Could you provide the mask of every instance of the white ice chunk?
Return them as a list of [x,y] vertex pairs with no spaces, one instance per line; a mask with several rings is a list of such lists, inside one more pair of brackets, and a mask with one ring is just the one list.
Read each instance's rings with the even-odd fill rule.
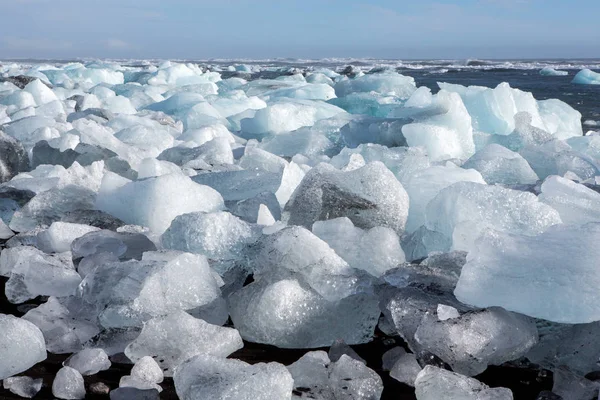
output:
[[550,67],[546,67],[540,70],[540,75],[545,76],[565,76],[569,75],[568,71],[560,71]]
[[468,182],[459,182],[443,190],[428,204],[426,214],[426,225],[428,229],[442,233],[448,238],[452,238],[454,250],[463,250],[468,251],[481,232],[488,228],[492,228],[499,231],[533,236],[542,232],[551,226],[561,223],[560,214],[551,207],[539,201],[537,197],[532,193],[513,190],[501,187]]
[[533,184],[537,182],[538,178],[536,174],[524,158],[520,155],[498,144],[490,144],[478,152],[465,162],[462,167],[468,169],[473,169],[479,171],[488,184],[503,184],[507,185],[526,184]]
[[149,356],[145,356],[138,360],[133,367],[131,371],[131,376],[140,380],[149,382],[154,383],[162,383],[164,376],[163,371],[153,358]]
[[52,394],[59,399],[70,400],[75,400],[84,399],[86,395],[85,384],[82,375],[76,370],[67,366],[65,366],[58,371],[52,385]]
[[63,364],[65,366],[70,367],[76,370],[84,376],[94,375],[101,371],[109,369],[111,364],[105,351],[101,349],[89,348],[91,349],[84,349],[68,358]]
[[7,378],[3,380],[3,385],[4,389],[7,389],[18,396],[25,398],[32,398],[41,390],[43,383],[43,379],[41,378],[36,379],[26,376],[20,376],[18,377]]
[[171,174],[136,182],[127,183],[119,187],[115,187],[106,180],[115,175],[107,173],[97,198],[96,204],[99,209],[121,219],[126,222],[149,227],[153,231],[160,234],[167,229],[175,217],[186,213],[202,211],[209,212],[224,208],[223,200],[220,194],[213,189],[206,186],[196,184],[189,177],[178,174]]
[[484,372],[488,365],[500,365],[505,362],[517,359],[525,355],[538,342],[538,332],[532,319],[521,315],[512,313],[500,308],[492,308],[465,314],[459,317],[443,321],[431,314],[427,314],[421,322],[415,333],[414,338],[424,350],[436,355],[451,366],[454,371],[470,376],[474,376]]
[[201,319],[197,319],[182,311],[178,311],[167,316],[153,319],[145,324],[139,337],[126,347],[125,352],[128,358],[135,362],[148,355],[154,356],[156,360],[163,370],[166,376],[173,376],[174,369],[187,359],[199,354],[225,358],[243,347],[243,342],[237,330],[209,324]]
[[473,169],[465,169],[458,167],[455,164],[449,163],[444,166],[434,166],[414,172],[403,184],[410,198],[410,206],[406,229],[410,233],[415,232],[420,226],[425,225],[427,205],[444,189],[458,182],[472,182],[484,184],[486,183],[481,174],[477,171]]
[[243,257],[243,251],[246,246],[256,241],[259,234],[257,228],[243,221],[237,217],[227,212],[217,212],[213,213],[191,213],[177,216],[162,236],[162,243],[167,248],[201,254],[213,260],[234,260]]
[[490,388],[475,379],[471,378],[429,365],[420,372],[415,381],[416,392],[416,396],[418,400],[513,400],[513,394],[508,388]]
[[100,332],[100,328],[94,322],[83,319],[74,319],[70,311],[64,306],[54,297],[50,297],[47,302],[27,312],[22,319],[29,321],[37,326],[43,333],[47,349],[50,352],[59,354],[77,352],[83,348],[83,344]]
[[0,314],[0,342],[0,379],[4,379],[25,371],[37,363],[42,361],[47,358],[44,338],[41,331],[34,325],[30,322],[10,315]]
[[402,185],[382,162],[374,162],[354,171],[342,172],[327,164],[322,163],[311,169],[304,178],[287,204],[285,210],[289,215],[288,223],[294,225],[302,225],[311,229],[313,223],[320,220],[326,220],[344,216],[350,218],[355,225],[366,230],[378,226],[386,226],[399,233],[403,233],[408,213],[409,203],[407,194]]
[[313,226],[313,233],[330,245],[351,267],[364,270],[377,277],[381,276],[388,270],[396,267],[406,260],[397,234],[392,229],[384,227],[376,227],[366,230],[355,227],[350,219],[343,217],[327,221],[317,221]]
[[558,211],[562,220],[566,224],[571,224],[582,225],[591,222],[600,222],[600,194],[593,190],[567,179],[557,176],[551,176],[542,184],[539,200],[551,206]]
[[595,300],[599,294],[596,289],[600,283],[597,265],[597,261],[600,256],[600,249],[596,244],[600,238],[600,223],[591,223],[581,226],[556,226],[535,237],[515,234],[489,231],[482,236],[469,254],[454,294],[460,301],[482,307],[499,306],[534,317],[562,323],[578,324],[600,320],[600,302]]
[[390,376],[400,382],[410,386],[414,387],[416,378],[422,369],[416,359],[415,355],[410,353],[406,353],[401,356],[396,362],[390,371]]
[[438,318],[440,321],[444,321],[460,317],[460,315],[457,309],[453,307],[441,304],[439,304],[437,308],[437,314]]
[[377,373],[369,368],[363,363],[353,359],[346,355],[342,355],[340,359],[331,365],[330,382],[335,399],[355,399],[360,400],[379,399],[383,391],[383,382]]
[[295,130],[304,126],[313,126],[318,120],[326,119],[345,112],[344,110],[328,103],[310,101],[310,100],[280,100],[270,104],[265,108],[258,110],[253,118],[245,119],[241,121],[241,127],[243,132],[254,134],[278,134]]
[[595,72],[589,69],[583,69],[577,73],[572,82],[572,83],[581,84],[600,85],[600,73]]
[[419,118],[416,122],[402,126],[402,132],[409,146],[424,146],[431,159],[436,161],[454,158],[466,159],[475,153],[475,145],[473,139],[473,129],[471,125],[471,117],[459,95],[442,89],[433,97],[432,106],[435,115]]
[[230,296],[230,312],[234,325],[245,339],[255,342],[269,344],[284,348],[313,348],[326,346],[332,343],[335,339],[342,338],[349,344],[356,344],[370,341],[380,313],[377,299],[370,296],[362,295],[351,296],[336,302],[328,301],[314,291],[294,279],[279,280],[271,284],[264,278],[241,289]]
[[175,386],[178,397],[182,400],[193,400],[200,399],[223,400],[231,399],[240,400],[291,400],[294,381],[285,366],[277,363],[261,363],[250,365],[239,360],[215,358],[208,355],[199,355],[186,361],[178,367],[174,377]]
[[69,223],[57,221],[53,223],[47,230],[38,233],[37,238],[38,247],[42,250],[48,253],[60,253],[70,251],[72,242],[76,239],[90,232],[97,231],[100,229],[88,225]]
[[417,88],[415,83],[414,78],[396,73],[392,72],[387,72],[383,73],[365,75],[352,79],[342,80],[335,84],[335,92],[340,97],[357,92],[375,92],[383,94],[388,94],[406,99],[410,97]]
[[52,90],[38,79],[31,82],[24,87],[23,91],[30,93],[33,97],[37,105],[38,106],[58,100],[57,96],[56,96]]

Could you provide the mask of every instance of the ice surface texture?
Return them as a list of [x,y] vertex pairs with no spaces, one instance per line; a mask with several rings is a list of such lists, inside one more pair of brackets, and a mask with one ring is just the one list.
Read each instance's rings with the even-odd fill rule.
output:
[[[52,386],[55,398],[84,398],[83,376],[101,374],[124,353],[135,365],[110,394],[113,399],[158,398],[164,376],[173,376],[181,399],[379,399],[383,391],[382,379],[348,346],[372,342],[376,333],[403,337],[410,352],[396,349],[383,355],[383,367],[396,381],[415,386],[418,399],[510,399],[510,390],[491,389],[472,379],[488,368],[525,357],[555,372],[556,391],[566,393],[579,384],[592,387],[581,377],[597,368],[600,309],[597,293],[600,228],[600,135],[583,131],[580,113],[559,99],[536,100],[532,94],[502,83],[492,88],[439,83],[439,90],[422,86],[391,68],[301,66],[207,63],[146,62],[135,65],[98,61],[50,65],[6,63],[0,65],[0,274],[6,281],[4,295],[24,317],[0,316],[0,378],[9,378],[45,359],[46,351],[68,355]],[[330,346],[329,352],[310,352],[288,367],[275,363],[251,365],[227,358],[243,347],[243,340],[283,348],[311,350]],[[29,395],[39,390],[38,382],[19,378],[4,381],[7,389]],[[543,68],[536,80],[568,82],[564,72]],[[599,74],[585,69],[575,76],[574,83],[597,84]],[[567,69],[561,64],[536,64],[536,72],[544,67]],[[434,361],[454,371],[422,367]]]

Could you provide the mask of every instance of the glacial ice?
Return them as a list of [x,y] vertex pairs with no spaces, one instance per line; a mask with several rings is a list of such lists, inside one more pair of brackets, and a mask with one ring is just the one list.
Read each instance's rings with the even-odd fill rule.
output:
[[458,299],[463,302],[481,307],[498,306],[530,316],[556,322],[574,324],[591,322],[600,320],[600,309],[596,300],[596,284],[599,278],[596,266],[598,248],[595,244],[600,236],[600,223],[589,223],[583,226],[557,225],[536,236],[507,232],[487,231],[478,239],[468,256],[467,264],[463,268],[455,293]]
[[135,363],[146,356],[153,356],[164,372],[165,376],[173,376],[175,367],[182,368],[179,364],[197,355],[211,356],[224,358],[243,347],[242,340],[237,330],[218,326],[210,324],[200,319],[195,318],[183,311],[178,311],[165,316],[152,319],[145,324],[139,336],[125,348],[125,355]]
[[526,354],[538,341],[538,333],[533,320],[523,316],[509,312],[500,308],[491,308],[484,311],[468,313],[457,318],[441,321],[434,315],[426,315],[421,322],[415,333],[415,339],[423,349],[437,356],[450,365],[455,372],[470,376],[474,376],[484,371],[488,365],[499,365],[507,361],[515,360]]
[[422,369],[417,360],[414,354],[408,353],[401,355],[400,357],[393,366],[390,371],[390,376],[398,381],[410,386],[414,386],[416,378]]
[[221,295],[220,286],[206,260],[203,256],[184,253],[159,254],[146,252],[141,261],[112,262],[101,264],[86,275],[78,291],[82,299],[97,310],[99,321],[105,328],[135,327],[152,318],[166,315],[179,310],[191,310],[208,305],[219,299]]
[[572,82],[578,84],[587,84],[596,85],[600,84],[600,73],[595,72],[589,69],[583,69],[577,73]]
[[471,378],[439,368],[429,365],[424,368],[419,374],[415,380],[416,394],[418,400],[437,400],[441,399],[452,400],[513,400],[513,393],[508,388],[490,388],[475,379]]
[[354,226],[351,220],[346,217],[325,221],[317,221],[313,226],[313,233],[326,242],[353,268],[364,270],[377,277],[383,274],[389,269],[394,268],[406,260],[397,234],[392,229],[384,227],[374,227],[367,231],[361,229]]
[[3,385],[4,389],[8,389],[13,393],[20,397],[27,398],[32,398],[41,390],[43,382],[42,378],[36,379],[26,376],[19,376],[17,377],[7,378],[3,380]]
[[327,164],[320,164],[310,170],[298,187],[285,207],[285,212],[289,213],[288,224],[304,226],[310,228],[314,222],[341,217],[347,217],[359,228],[368,229],[378,226],[386,226],[401,234],[404,230],[408,213],[409,199],[402,185],[388,169],[380,162],[374,162],[352,171],[342,172]]
[[552,176],[545,180],[541,187],[541,192],[538,197],[540,201],[549,205],[559,212],[562,221],[566,224],[583,225],[589,222],[600,222],[600,193],[597,192],[583,185],[558,176]]
[[100,371],[106,370],[110,367],[111,363],[108,358],[108,355],[101,349],[84,349],[79,352],[74,354],[65,361],[64,365],[72,368],[76,370],[84,376],[94,375]]
[[465,162],[462,167],[466,169],[474,169],[480,172],[484,180],[489,184],[517,185],[520,184],[533,184],[538,181],[538,177],[524,158],[520,155],[498,144],[490,144],[479,151]]
[[442,190],[427,206],[426,213],[426,225],[428,229],[441,233],[452,240],[452,249],[469,251],[473,243],[486,228],[495,229],[502,232],[535,236],[550,227],[562,223],[559,213],[551,207],[539,201],[537,197],[530,193],[494,186],[468,182],[459,182]]
[[568,71],[561,71],[550,67],[546,67],[540,70],[540,75],[545,76],[565,76],[569,75]]
[[310,288],[295,279],[270,280],[266,277],[241,289],[230,296],[229,301],[231,318],[244,339],[255,342],[269,344],[285,348],[314,348],[330,345],[335,339],[342,338],[349,344],[365,343],[371,337],[379,316],[378,302],[375,297],[363,294],[346,297],[338,301],[329,301]]
[[107,173],[104,178],[95,203],[99,210],[104,211],[126,222],[149,227],[153,231],[160,234],[168,228],[174,218],[185,213],[203,211],[207,212],[216,211],[223,208],[223,199],[216,191],[208,187],[194,183],[190,178],[179,174],[165,175],[140,181],[130,182],[113,174]]
[[177,369],[174,376],[175,386],[178,397],[182,400],[206,399],[223,400],[229,399],[244,400],[291,400],[294,381],[291,375],[283,365],[276,363],[261,363],[250,365],[239,360],[218,358],[203,354],[189,359],[181,364]]
[[70,367],[66,366],[59,370],[52,384],[52,394],[57,398],[67,400],[72,400],[85,399],[86,393],[83,377],[78,371]]
[[0,330],[2,333],[0,340],[0,379],[5,379],[25,371],[34,365],[46,359],[46,348],[42,332],[34,325],[24,319],[17,318],[11,315],[0,314]]
[[[383,355],[382,366],[396,380],[415,387],[418,399],[511,399],[509,389],[492,389],[465,376],[524,357],[554,372],[554,391],[569,399],[586,386],[599,393],[583,376],[596,370],[600,353],[595,264],[600,218],[600,140],[593,130],[584,136],[579,112],[558,99],[536,100],[533,95],[504,83],[492,88],[441,83],[438,93],[389,68],[372,68],[362,65],[330,69],[312,66],[205,63],[145,62],[136,65],[97,61],[64,64],[4,63],[0,68],[0,274],[7,280],[4,294],[24,316],[20,319],[2,315],[1,377],[20,374],[51,353],[70,354],[53,384],[56,398],[85,397],[82,375],[94,374],[127,357],[136,364],[110,393],[112,399],[159,399],[163,377],[175,375],[176,389],[181,398],[292,399],[379,399],[387,378],[368,355],[369,368],[350,346],[377,341],[394,347],[388,336],[402,336],[411,353],[398,346]],[[297,350],[331,346],[329,352],[309,352],[287,368],[279,364],[249,364],[227,358],[243,346],[243,340]],[[18,377],[4,379],[7,390],[23,394],[39,392],[41,382]],[[575,83],[592,83],[595,72],[580,71]],[[428,364],[453,368],[453,372],[437,369]],[[541,75],[563,72],[544,68]],[[88,391],[110,390],[92,385]]]

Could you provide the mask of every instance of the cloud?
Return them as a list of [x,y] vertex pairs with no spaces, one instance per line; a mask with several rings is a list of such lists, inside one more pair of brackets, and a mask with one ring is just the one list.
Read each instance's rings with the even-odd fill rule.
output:
[[113,38],[111,39],[105,40],[104,43],[105,47],[111,49],[126,49],[131,48],[131,45],[127,42],[124,41],[120,39]]

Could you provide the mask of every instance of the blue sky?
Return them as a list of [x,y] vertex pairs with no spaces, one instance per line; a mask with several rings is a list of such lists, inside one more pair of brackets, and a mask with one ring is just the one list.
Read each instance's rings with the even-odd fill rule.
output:
[[128,58],[259,58],[282,57],[307,58],[341,57],[418,58],[600,58],[600,0],[477,0],[431,1],[377,0],[368,2],[353,0],[26,0],[0,0],[0,58],[68,58],[73,57]]

